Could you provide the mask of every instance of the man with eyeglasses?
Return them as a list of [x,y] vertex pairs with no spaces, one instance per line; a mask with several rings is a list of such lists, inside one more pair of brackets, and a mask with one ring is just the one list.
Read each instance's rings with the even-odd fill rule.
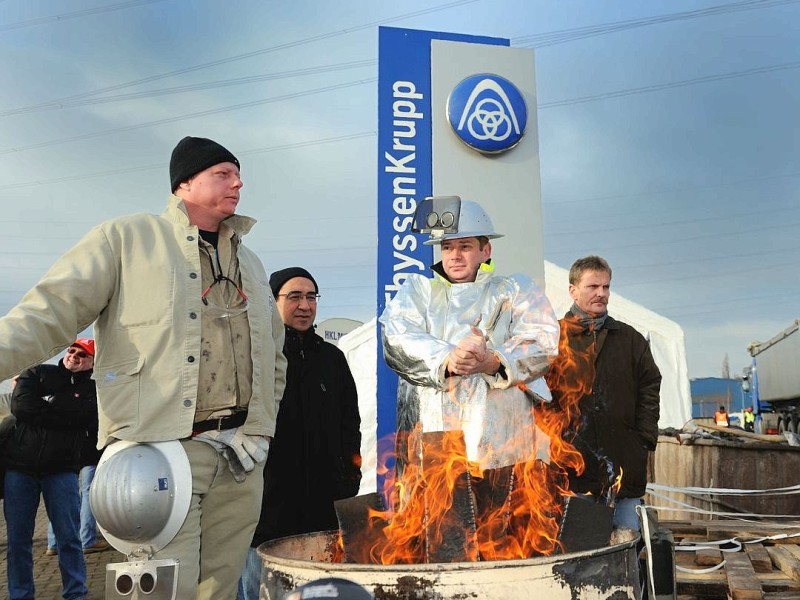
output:
[[287,382],[278,417],[276,431],[265,469],[261,518],[255,532],[240,585],[239,600],[258,600],[261,565],[256,549],[263,541],[304,533],[339,529],[333,500],[356,496],[360,482],[360,420],[356,387],[344,354],[334,345],[324,341],[313,329],[319,294],[317,282],[305,268],[291,267],[274,272],[270,277],[270,285],[285,326],[284,353],[288,359]]
[[[232,599],[258,519],[263,486],[263,469],[285,382],[284,331],[261,259],[241,242],[256,221],[236,213],[242,186],[239,161],[230,151],[211,139],[186,136],[173,148],[169,168],[171,196],[162,215],[140,214],[102,222],[59,259],[37,285],[0,322],[0,380],[10,377],[29,365],[47,358],[73,340],[67,336],[93,322],[99,350],[95,367],[99,408],[99,447],[121,440],[143,443],[177,441],[189,460],[192,487],[188,513],[174,538],[148,558],[178,560],[176,598]],[[100,468],[93,485],[102,485]]]
[[86,571],[80,534],[81,520],[81,501],[78,478],[81,467],[81,451],[90,430],[96,441],[97,421],[96,387],[92,378],[95,349],[94,341],[89,338],[78,338],[68,349],[64,357],[55,364],[41,364],[21,372],[12,394],[11,410],[16,422],[6,453],[4,516],[6,520],[8,540],[8,558],[7,573],[9,598],[33,598],[35,594],[32,545],[36,514],[42,496],[56,537],[64,598],[85,598],[88,593]]

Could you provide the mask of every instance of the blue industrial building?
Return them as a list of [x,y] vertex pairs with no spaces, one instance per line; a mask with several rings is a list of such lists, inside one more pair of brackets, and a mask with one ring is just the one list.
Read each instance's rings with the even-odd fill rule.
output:
[[692,402],[692,418],[708,417],[712,419],[719,406],[724,406],[729,414],[741,413],[745,407],[751,405],[751,400],[742,388],[742,381],[738,379],[708,377],[689,380]]

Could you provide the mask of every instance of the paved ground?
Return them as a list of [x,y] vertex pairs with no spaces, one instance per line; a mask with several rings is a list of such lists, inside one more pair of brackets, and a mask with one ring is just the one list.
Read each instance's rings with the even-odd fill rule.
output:
[[[57,556],[45,556],[47,519],[43,504],[41,502],[36,524],[33,543],[34,563],[34,574],[37,600],[61,600],[61,582]],[[86,562],[89,593],[88,600],[105,600],[105,578],[106,564],[114,562],[121,562],[125,560],[124,555],[111,548],[101,552],[85,555]],[[7,598],[7,540],[5,519],[0,516],[0,598]]]

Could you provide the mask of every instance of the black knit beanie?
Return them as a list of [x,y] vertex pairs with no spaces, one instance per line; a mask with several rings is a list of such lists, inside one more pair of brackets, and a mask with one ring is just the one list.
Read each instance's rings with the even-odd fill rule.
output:
[[172,153],[170,163],[170,173],[171,189],[173,194],[182,182],[186,181],[196,174],[214,165],[225,162],[230,162],[241,168],[238,159],[229,151],[221,145],[209,139],[187,136],[178,143]]
[[319,289],[317,283],[313,277],[308,271],[301,267],[291,267],[276,271],[270,275],[269,284],[274,296],[277,298],[278,294],[285,283],[289,280],[296,277],[301,277],[309,279],[313,283],[316,293],[319,293]]

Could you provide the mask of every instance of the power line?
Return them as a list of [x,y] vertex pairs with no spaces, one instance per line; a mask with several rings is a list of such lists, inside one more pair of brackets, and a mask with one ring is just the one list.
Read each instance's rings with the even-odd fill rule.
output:
[[605,202],[613,200],[622,200],[646,197],[654,195],[673,194],[689,192],[720,187],[737,186],[753,182],[788,178],[792,178],[800,176],[800,172],[760,176],[732,181],[728,183],[706,184],[673,188],[644,192],[603,196],[599,196],[569,200],[563,200],[556,202],[546,202],[544,206],[560,207],[567,204],[588,203],[596,203]]
[[796,3],[800,0],[744,0],[742,1],[695,10],[609,23],[518,37],[512,40],[516,46],[531,46],[539,48],[591,37],[657,24],[683,20],[688,20],[737,12],[767,8]]
[[[722,221],[753,217],[765,216],[770,214],[781,213],[784,219],[786,218],[786,208],[779,207],[772,210],[762,210],[735,214],[724,213],[702,218],[694,218],[682,220],[664,221],[660,221],[656,223],[651,223],[647,225],[648,229],[671,227],[687,225],[694,225],[706,222],[717,223]],[[596,234],[599,228],[595,226],[588,229],[579,230],[571,229],[568,231],[550,231],[547,235],[552,237],[582,235],[585,234]],[[638,231],[642,229],[643,223],[637,223],[633,225],[618,227],[602,227],[603,233],[613,233],[633,230]],[[606,215],[613,221],[618,220],[619,215],[610,214]],[[800,206],[795,206],[792,210],[799,210]],[[574,224],[575,220],[570,221]]]
[[[691,262],[693,266],[706,262],[724,260],[728,261],[736,259],[750,259],[760,257],[768,257],[772,255],[784,255],[788,252],[796,252],[800,253],[800,246],[785,248],[772,248],[769,250],[761,252],[748,252],[745,254],[735,254],[727,253],[723,255],[709,256],[699,257],[694,255]],[[651,270],[655,268],[675,266],[686,267],[686,260],[670,262],[660,261],[657,263],[649,263],[645,264],[639,263],[635,265],[624,267],[627,272],[638,269],[646,269]]]
[[[95,98],[82,99],[43,106],[26,107],[0,111],[0,117],[51,110],[89,106],[172,95],[290,78],[376,66],[378,60],[370,59],[264,74],[174,87]],[[619,90],[581,97],[542,103],[538,103],[537,109],[542,110],[557,107],[654,92],[765,73],[800,68],[800,61],[795,62],[766,66],[668,83]]]
[[249,102],[212,109],[123,127],[37,143],[4,150],[0,150],[0,155],[9,154],[33,149],[37,149],[70,142],[79,141],[160,125],[201,117],[253,107],[275,102],[303,97],[315,94],[344,89],[377,81],[377,77],[327,86],[322,88],[251,101]]
[[[0,186],[0,191],[43,185],[62,183],[69,181],[74,181],[111,176],[165,168],[163,163],[154,164],[113,170],[90,174],[69,176]],[[312,146],[371,137],[376,137],[376,131],[371,131],[299,142],[245,151],[237,152],[238,156],[246,156],[283,150],[288,150]]]
[[[270,103],[352,86],[375,81],[375,77],[365,80],[341,84],[235,105],[119,128],[64,138],[0,151],[0,155],[88,139],[194,118]],[[176,93],[219,86],[240,84],[245,81],[293,76],[300,74],[306,74],[373,64],[375,61],[359,61],[355,63],[347,63],[247,78],[161,90],[131,94],[108,98],[81,100],[86,94],[71,97],[73,101],[66,99],[60,104],[53,103],[1,112],[0,117],[25,111],[49,109],[66,106],[116,101],[122,98],[138,98],[167,93]],[[544,109],[628,95],[646,93],[683,86],[799,67],[800,62],[794,62],[675,82],[616,91],[590,96],[540,104],[539,108]],[[795,2],[799,0],[747,0],[736,4],[751,8],[790,2]],[[677,18],[690,18],[686,15],[707,16],[709,9],[701,11],[691,11],[667,16]],[[644,20],[620,22],[632,26],[641,26]],[[443,9],[439,6],[424,12]],[[621,24],[608,24],[613,29]],[[347,29],[353,31],[365,26]],[[575,32],[586,28],[578,28]],[[443,6],[450,7],[452,3]],[[136,82],[124,86],[132,85]]]
[[[770,300],[778,298],[784,299],[787,296],[791,296],[791,299],[796,299],[796,290],[788,290],[780,293],[755,296],[738,296],[734,298],[719,300],[715,300],[715,307],[724,304],[735,304],[743,302]],[[699,307],[708,308],[708,302],[703,303],[674,305],[660,308],[661,311],[681,310],[682,309],[701,308]]]
[[[41,148],[53,145],[94,138],[112,134],[204,116],[247,108],[258,105],[296,98],[377,81],[374,77],[358,81],[340,84],[269,98],[198,112],[120,128],[43,142],[0,151],[0,155]],[[605,93],[595,95],[540,104],[537,108],[544,109],[593,101],[609,98],[658,91],[713,81],[796,68],[800,67],[800,61],[768,66],[664,84],[660,84]],[[239,79],[200,86],[185,86],[173,90],[188,91],[215,85],[235,85],[231,82]],[[348,68],[353,64],[364,66],[375,61],[359,61],[355,63],[344,63],[341,68]],[[339,65],[331,65],[326,67],[318,67],[306,71],[320,72],[324,69],[334,69]],[[132,97],[145,97],[150,94],[158,94],[160,91],[128,95]],[[290,76],[286,73],[261,76],[266,78]],[[103,99],[87,101],[89,103],[118,100],[116,97],[111,99]],[[6,116],[16,111],[0,112],[0,116]],[[164,93],[178,93],[166,89]]]
[[43,107],[35,107],[23,108],[0,111],[0,117],[59,109],[105,104],[124,101],[149,98],[228,87],[260,82],[340,71],[377,65],[377,59],[348,62],[260,75],[203,83],[179,86],[154,90],[121,94],[110,96],[67,101]]
[[741,279],[741,276],[751,273],[761,272],[772,269],[796,269],[797,261],[793,261],[782,263],[762,264],[749,268],[737,268],[733,270],[721,271],[715,270],[710,273],[705,273],[697,275],[687,275],[670,277],[666,277],[659,275],[657,279],[644,279],[624,284],[624,289],[657,283],[684,281],[689,281],[701,279],[705,280],[736,275]]
[[429,8],[403,14],[385,19],[301,39],[238,55],[139,79],[94,90],[38,104],[22,107],[26,110],[35,109],[46,109],[65,102],[69,102],[131,87],[180,75],[230,63],[312,43],[367,29],[440,11],[476,2],[477,0],[458,0]]
[[[604,246],[604,250],[628,250],[636,248],[651,247],[656,243],[663,246],[674,244],[684,244],[689,241],[702,240],[707,240],[711,238],[715,238],[735,236],[740,236],[757,232],[788,228],[796,228],[800,226],[800,222],[795,222],[791,223],[782,223],[775,225],[749,228],[744,230],[732,231],[726,231],[713,234],[706,232],[696,236],[677,238],[656,242],[651,239],[640,243],[610,246]],[[548,253],[552,256],[575,255],[575,249],[561,252]],[[545,239],[548,235],[545,231]]]
[[[793,318],[797,318],[798,314],[796,311],[796,291],[791,291],[786,293],[791,295],[792,297],[770,302],[741,303],[735,307],[739,310],[746,308],[756,309],[762,307],[766,310],[771,310],[776,306],[789,305],[790,311],[794,314]],[[711,315],[719,315],[721,311],[715,307],[711,309],[707,302],[704,306],[709,310],[687,312],[683,313],[671,313],[662,309],[657,310],[666,316],[671,315],[676,315],[668,317],[674,320],[680,319],[685,320],[695,317]],[[725,310],[730,313],[735,308],[729,308]]]
[[[478,0],[461,0],[426,9],[341,30],[318,35],[218,60],[91,91],[51,101],[0,112],[0,116],[55,109],[76,104],[79,100],[138,85],[208,68],[310,43],[381,25],[432,13],[477,1]],[[746,0],[741,2],[699,10],[676,13],[646,18],[571,29],[513,38],[514,45],[525,45],[528,41],[539,46],[568,41],[670,21],[691,19],[744,10],[767,8],[783,4],[796,3],[800,0]]]
[[800,61],[788,63],[733,72],[662,84],[658,84],[636,88],[632,88],[577,98],[538,104],[538,109],[542,110],[555,107],[572,105],[638,94],[649,93],[710,82],[790,69],[800,68]]
[[41,25],[46,23],[61,22],[90,15],[98,14],[120,10],[161,2],[163,0],[134,0],[117,4],[104,6],[72,12],[37,18],[10,24],[0,25],[0,32]]

